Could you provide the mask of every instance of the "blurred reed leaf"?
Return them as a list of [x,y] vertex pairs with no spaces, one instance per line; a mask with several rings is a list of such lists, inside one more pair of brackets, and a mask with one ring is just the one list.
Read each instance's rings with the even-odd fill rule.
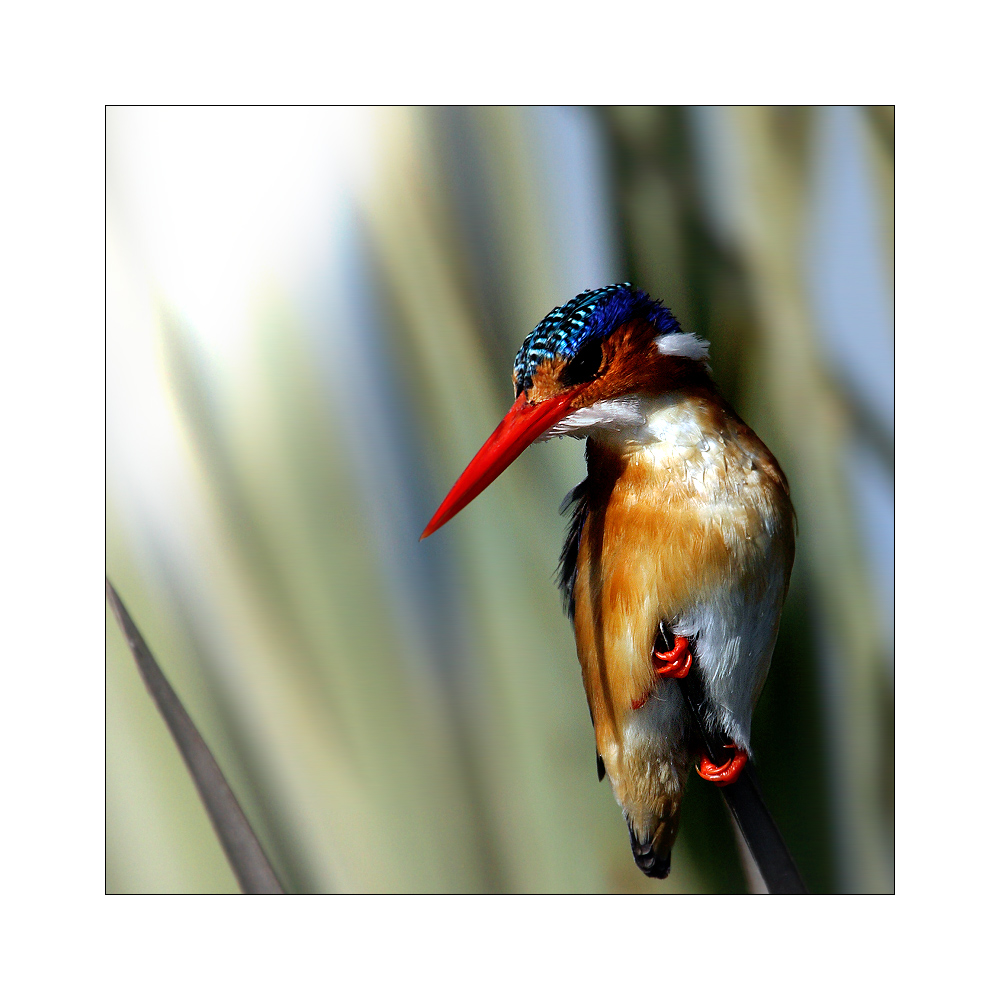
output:
[[870,141],[868,145],[872,170],[879,189],[878,208],[880,215],[880,229],[886,260],[886,271],[890,281],[894,281],[894,141],[895,106],[873,106],[867,108],[866,121]]

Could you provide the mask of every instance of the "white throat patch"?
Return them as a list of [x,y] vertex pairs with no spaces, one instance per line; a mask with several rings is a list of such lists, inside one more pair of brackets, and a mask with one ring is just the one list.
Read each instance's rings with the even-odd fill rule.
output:
[[591,406],[570,413],[541,436],[541,441],[565,435],[572,437],[585,437],[599,428],[611,432],[621,432],[630,429],[643,427],[647,421],[646,409],[650,403],[636,394],[596,403]]

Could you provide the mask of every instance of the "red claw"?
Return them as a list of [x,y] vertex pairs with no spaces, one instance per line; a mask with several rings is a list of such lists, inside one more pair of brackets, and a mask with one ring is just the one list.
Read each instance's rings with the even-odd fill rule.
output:
[[[681,636],[675,636],[673,649],[660,651],[654,647],[653,654],[653,663],[656,674],[661,677],[679,679],[686,677],[691,669],[693,659],[688,638]],[[651,692],[648,692],[640,698],[632,701],[631,706],[633,711],[639,710],[649,699]]]
[[[683,636],[675,636],[673,648],[669,650],[661,651],[654,649],[653,655],[654,661],[654,668],[657,674],[663,677],[681,679],[687,676],[692,665],[692,657],[688,639]],[[655,662],[659,660],[659,665]]]
[[738,749],[732,743],[725,747],[733,751],[732,759],[721,765],[714,765],[707,755],[703,754],[697,769],[700,776],[707,781],[722,785],[727,785],[737,781],[748,759],[748,755],[745,751]]

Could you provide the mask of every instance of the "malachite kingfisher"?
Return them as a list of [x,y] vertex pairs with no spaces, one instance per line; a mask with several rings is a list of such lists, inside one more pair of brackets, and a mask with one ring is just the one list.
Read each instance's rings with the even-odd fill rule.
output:
[[[794,514],[786,478],[772,453],[722,398],[711,377],[706,342],[684,331],[669,309],[626,282],[584,292],[549,313],[524,341],[513,362],[514,404],[447,495],[421,537],[433,533],[483,491],[531,442],[566,435],[586,439],[587,476],[563,502],[571,517],[558,575],[574,633],[596,740],[598,777],[608,776],[628,826],[636,865],[649,877],[666,877],[678,828],[679,809],[691,763],[710,782],[736,781],[750,754],[751,715],[768,672],[794,557]],[[703,721],[728,748],[729,760],[714,765],[704,751],[678,681],[694,668],[704,688]]]

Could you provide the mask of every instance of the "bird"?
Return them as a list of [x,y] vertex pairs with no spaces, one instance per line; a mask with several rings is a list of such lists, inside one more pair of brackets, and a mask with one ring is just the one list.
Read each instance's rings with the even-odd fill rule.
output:
[[[556,576],[571,621],[596,743],[598,780],[607,776],[626,823],[635,862],[645,875],[663,879],[669,874],[683,795],[692,763],[702,778],[722,786],[738,780],[750,756],[751,715],[768,673],[794,558],[795,518],[787,480],[773,454],[722,397],[712,378],[707,342],[685,331],[668,307],[626,281],[583,292],[548,313],[524,341],[513,362],[514,404],[442,501],[421,537],[434,533],[488,487],[532,442],[563,436],[586,439],[586,478],[567,495],[561,508],[570,518]],[[702,684],[701,730],[681,686],[692,672]],[[713,761],[699,735],[709,731],[725,748],[726,758]]]

